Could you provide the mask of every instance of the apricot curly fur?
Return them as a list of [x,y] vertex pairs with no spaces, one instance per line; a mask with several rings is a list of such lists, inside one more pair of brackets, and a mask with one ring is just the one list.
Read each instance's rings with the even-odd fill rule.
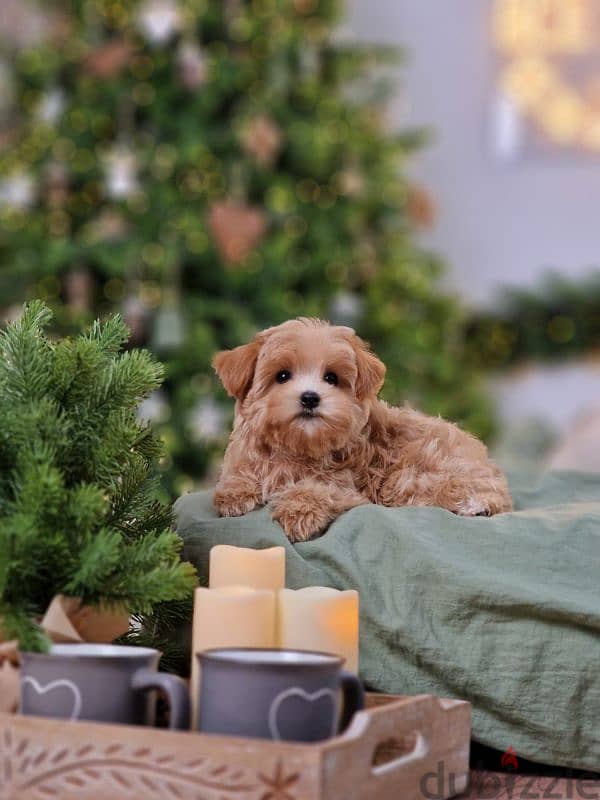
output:
[[[387,506],[434,505],[462,515],[490,515],[510,510],[512,505],[505,477],[488,456],[486,446],[450,422],[428,416],[408,407],[393,407],[376,398],[384,382],[385,367],[351,328],[333,325],[316,319],[300,318],[260,332],[252,343],[216,354],[213,364],[228,393],[236,398],[235,421],[215,495],[215,506],[220,516],[239,516],[271,501],[274,519],[280,523],[291,541],[303,541],[322,533],[338,515],[356,506],[371,503]],[[313,411],[302,408],[300,397],[306,391],[318,393],[320,402]]]

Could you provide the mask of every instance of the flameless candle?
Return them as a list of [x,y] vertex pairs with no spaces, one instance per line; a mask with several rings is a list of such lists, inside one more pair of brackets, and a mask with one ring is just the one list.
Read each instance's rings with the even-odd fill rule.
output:
[[192,707],[194,722],[197,716],[199,672],[195,654],[208,649],[222,647],[248,647],[271,648],[275,646],[275,608],[276,594],[270,590],[258,590],[243,586],[229,586],[215,589],[198,588],[195,590],[192,635],[192,672],[191,677]]
[[261,589],[279,590],[285,586],[285,549],[281,546],[259,550],[223,545],[217,545],[210,550],[210,562],[209,585],[211,589],[229,586],[243,586]]
[[358,660],[359,598],[358,593],[353,590],[340,591],[324,587],[308,587],[300,590],[282,589],[278,594],[277,644],[280,648],[323,651],[336,654],[345,658],[345,669],[358,673]]

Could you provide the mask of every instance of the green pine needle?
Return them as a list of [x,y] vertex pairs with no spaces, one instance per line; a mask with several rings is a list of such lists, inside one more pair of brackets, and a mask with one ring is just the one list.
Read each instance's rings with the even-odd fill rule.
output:
[[54,343],[45,335],[52,316],[43,302],[35,301],[24,306],[22,317],[0,333],[0,416],[3,420],[0,447],[0,626],[5,636],[16,637],[24,649],[41,650],[48,645],[37,622],[56,593],[81,597],[85,603],[117,608],[138,616],[138,635],[145,641],[156,622],[151,620],[156,606],[189,599],[196,580],[194,568],[180,560],[181,539],[171,530],[171,509],[156,500],[156,462],[163,448],[150,429],[137,421],[136,410],[140,400],[160,384],[163,368],[145,351],[121,352],[128,332],[119,316],[93,325],[88,333]]

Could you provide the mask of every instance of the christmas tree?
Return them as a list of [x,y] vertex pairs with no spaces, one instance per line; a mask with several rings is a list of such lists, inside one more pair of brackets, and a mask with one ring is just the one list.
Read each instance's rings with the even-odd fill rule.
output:
[[408,400],[424,410],[452,418],[481,436],[490,432],[490,411],[472,369],[465,368],[461,307],[438,288],[442,262],[417,246],[414,227],[430,215],[429,204],[404,175],[406,161],[423,137],[413,131],[387,135],[383,125],[385,82],[364,78],[396,54],[343,42],[337,31],[341,9],[335,0],[73,0],[42,5],[44,38],[18,50],[0,145],[0,291],[7,318],[23,295],[44,297],[55,310],[57,326],[62,332],[118,307],[132,330],[132,345],[149,345],[167,365],[165,385],[143,404],[140,414],[157,425],[168,450],[162,462],[163,484],[173,497],[196,483],[222,448],[231,408],[210,370],[212,352],[247,341],[259,329],[298,315],[319,316],[354,326],[389,366],[384,396],[394,402]]
[[156,501],[153,468],[162,448],[156,436],[135,417],[139,401],[160,384],[161,368],[145,350],[120,351],[129,331],[117,316],[77,337],[52,342],[44,333],[52,315],[44,304],[36,300],[26,307],[20,319],[0,334],[0,610],[0,629],[5,638],[17,638],[24,649],[41,649],[47,642],[36,622],[57,593],[79,598],[84,603],[138,614],[142,632],[146,617],[156,612],[164,601],[189,599],[196,578],[192,566],[179,561],[180,539],[170,528],[170,508]]

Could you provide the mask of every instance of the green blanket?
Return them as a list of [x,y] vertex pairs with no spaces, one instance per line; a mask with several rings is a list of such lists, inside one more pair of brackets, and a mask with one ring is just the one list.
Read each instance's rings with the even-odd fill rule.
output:
[[473,735],[476,740],[503,751],[511,746],[519,756],[536,761],[584,769],[600,769],[600,475],[567,472],[546,474],[536,488],[513,491],[516,511],[491,518],[460,518],[438,508],[386,508],[372,505],[355,508],[338,519],[321,538],[291,546],[266,507],[240,518],[218,519],[209,492],[186,495],[177,502],[178,529],[185,541],[184,555],[199,568],[201,580],[206,580],[209,549],[218,542],[260,548],[285,544],[287,556],[287,585],[292,588],[314,585],[359,589],[361,608],[361,673],[368,686],[378,691],[403,694],[427,693],[468,699],[474,706]]

